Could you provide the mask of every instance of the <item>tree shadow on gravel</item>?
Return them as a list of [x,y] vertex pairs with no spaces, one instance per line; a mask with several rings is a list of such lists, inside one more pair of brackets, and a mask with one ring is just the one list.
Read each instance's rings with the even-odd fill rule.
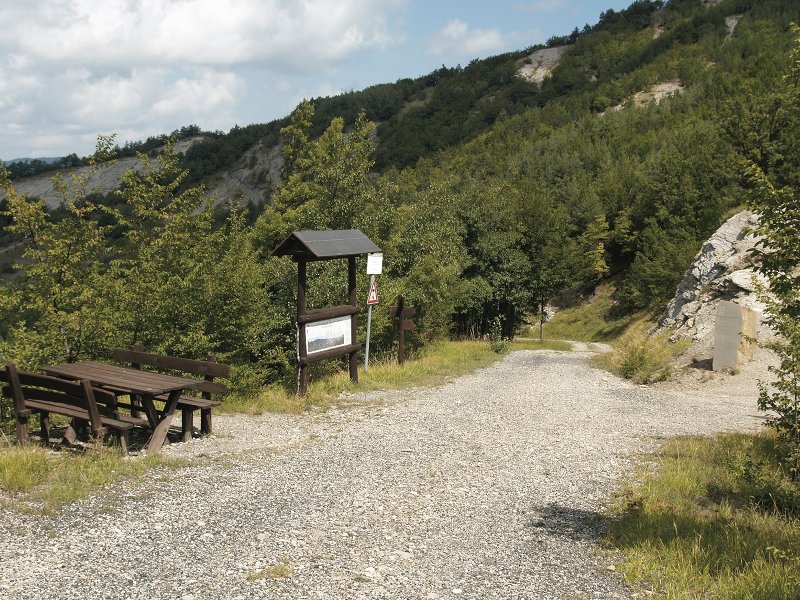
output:
[[603,539],[608,529],[609,523],[608,517],[599,512],[560,505],[556,502],[534,508],[534,514],[527,524],[529,529],[547,532],[548,534],[580,541],[599,542]]

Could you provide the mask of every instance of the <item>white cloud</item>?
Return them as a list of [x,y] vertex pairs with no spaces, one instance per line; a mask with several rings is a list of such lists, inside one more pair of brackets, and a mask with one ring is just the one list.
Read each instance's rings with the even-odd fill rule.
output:
[[[395,31],[392,18],[409,0],[3,0],[0,4],[0,138],[0,158],[42,154],[53,155],[70,152],[89,153],[98,131],[117,131],[120,143],[167,131],[193,122],[207,129],[227,129],[237,122],[236,116],[248,93],[244,70],[258,71],[265,82],[303,74],[330,74],[341,63],[365,51],[383,48],[403,40]],[[267,92],[264,104],[281,102]],[[289,84],[278,84],[284,95]],[[259,83],[249,86],[261,90]]]
[[471,29],[469,25],[458,19],[453,19],[442,28],[432,40],[429,48],[431,53],[441,58],[454,61],[469,58],[475,58],[479,56],[498,51],[504,48],[506,42],[502,34],[496,29]]
[[107,67],[157,64],[166,65],[234,65],[265,62],[278,69],[315,71],[366,49],[383,47],[398,41],[389,24],[391,14],[402,4],[400,0],[201,0],[26,0],[22,11],[23,2],[12,2],[10,7],[0,8],[0,23],[9,22],[0,45],[43,61],[58,63],[78,62]]
[[216,115],[213,121],[220,121],[219,114],[230,114],[230,110],[234,107],[246,88],[245,82],[232,72],[222,72],[205,69],[198,72],[191,78],[182,78],[176,81],[170,86],[163,90],[161,97],[153,106],[154,115],[174,117],[189,115],[208,117],[208,115]]
[[[50,69],[37,77],[0,71],[0,147],[7,148],[22,144],[32,149],[21,153],[29,155],[56,155],[64,153],[63,147],[79,153],[88,153],[99,131],[115,131],[120,143],[170,131],[181,125],[196,123],[207,129],[227,129],[235,123],[234,110],[246,91],[246,83],[233,72],[204,68],[185,70],[159,68],[136,68],[126,73],[117,72],[95,73],[85,68],[68,69],[60,73]],[[75,147],[75,142],[61,146],[70,136],[81,141],[82,150]],[[5,159],[14,158],[17,154],[0,156]]]

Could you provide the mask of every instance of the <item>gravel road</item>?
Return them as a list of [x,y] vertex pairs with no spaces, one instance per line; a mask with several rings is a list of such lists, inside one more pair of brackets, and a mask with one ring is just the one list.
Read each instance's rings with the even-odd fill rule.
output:
[[495,365],[436,388],[374,394],[351,399],[329,412],[295,417],[279,415],[221,417],[215,420],[216,437],[169,446],[167,454],[191,458],[189,467],[154,471],[141,482],[115,484],[98,496],[78,502],[51,518],[6,513],[0,516],[0,597],[9,598],[389,598],[627,598],[633,595],[610,566],[614,559],[597,547],[603,531],[602,509],[619,482],[631,471],[639,453],[653,449],[664,436],[757,428],[761,422],[752,397],[703,397],[636,386],[588,366],[588,352],[565,353],[524,351],[513,353]]

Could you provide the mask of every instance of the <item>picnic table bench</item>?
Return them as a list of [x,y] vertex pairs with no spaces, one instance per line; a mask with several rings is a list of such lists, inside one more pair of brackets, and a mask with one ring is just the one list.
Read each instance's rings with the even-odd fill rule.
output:
[[[112,358],[118,362],[130,364],[132,368],[139,369],[145,366],[163,370],[185,373],[204,377],[192,388],[201,392],[201,397],[182,395],[178,398],[177,408],[182,412],[182,440],[187,441],[192,438],[194,412],[200,410],[200,434],[205,435],[212,433],[212,409],[218,406],[222,403],[213,396],[227,394],[227,386],[213,379],[217,377],[228,377],[230,373],[230,365],[218,362],[212,354],[205,360],[199,360],[147,353],[141,345],[136,345],[131,350],[119,349],[112,350]],[[166,400],[165,395],[159,395],[155,399]]]
[[68,416],[73,420],[64,437],[72,444],[76,439],[76,421],[88,422],[92,437],[101,438],[110,433],[116,437],[124,454],[127,454],[129,433],[140,420],[118,412],[116,395],[109,391],[92,387],[88,380],[72,381],[18,370],[14,364],[8,364],[0,373],[0,377],[6,384],[3,395],[13,401],[16,424],[16,438],[19,445],[25,445],[28,434],[28,421],[32,413],[38,413],[40,417],[42,442],[48,443],[50,436],[50,413]]
[[[128,395],[139,400],[147,418],[144,422],[150,425],[152,432],[146,448],[148,452],[158,452],[165,442],[170,425],[180,397],[184,390],[197,389],[201,382],[194,379],[89,361],[80,362],[41,367],[45,373],[64,379],[89,381],[93,386],[102,388],[118,395]],[[155,403],[156,399],[164,402],[163,408],[157,409]],[[130,404],[117,403],[119,407],[130,408]],[[129,418],[139,418],[132,413]]]

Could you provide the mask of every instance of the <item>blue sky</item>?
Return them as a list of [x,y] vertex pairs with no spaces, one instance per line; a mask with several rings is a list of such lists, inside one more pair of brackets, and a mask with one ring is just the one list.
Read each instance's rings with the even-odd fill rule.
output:
[[232,126],[268,121],[287,115],[302,98],[324,96],[429,73],[440,66],[466,65],[470,60],[524,48],[598,20],[600,11],[625,8],[633,0],[496,0],[489,2],[398,0],[2,0],[0,8],[0,159],[92,153],[97,135],[115,133],[119,143],[171,131],[184,125],[197,124],[203,129],[227,131]]

